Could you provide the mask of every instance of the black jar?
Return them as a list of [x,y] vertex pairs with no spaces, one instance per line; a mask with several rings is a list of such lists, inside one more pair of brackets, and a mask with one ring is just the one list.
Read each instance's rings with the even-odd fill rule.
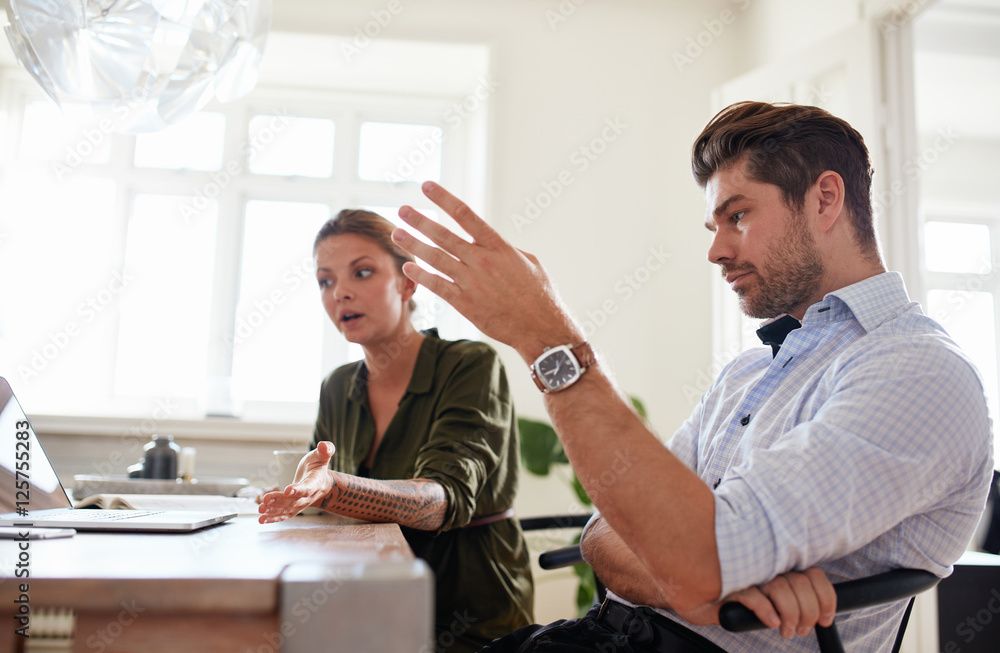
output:
[[152,435],[152,441],[144,446],[144,459],[142,477],[149,479],[177,479],[178,456],[180,449],[178,445],[174,443],[172,435]]

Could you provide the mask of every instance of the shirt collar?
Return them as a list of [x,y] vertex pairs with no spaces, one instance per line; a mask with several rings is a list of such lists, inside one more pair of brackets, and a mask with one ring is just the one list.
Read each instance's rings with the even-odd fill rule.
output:
[[[440,341],[436,327],[420,331],[425,336],[420,348],[411,378],[406,390],[406,394],[424,394],[431,390],[438,360],[437,351]],[[356,367],[349,384],[349,395],[354,401],[363,402],[367,399],[367,388],[368,370],[363,360],[355,362]]]
[[818,324],[845,320],[853,317],[866,332],[871,332],[911,303],[908,296],[902,277],[898,272],[886,272],[868,278],[861,281],[828,293],[823,299],[808,308],[803,319],[803,324]]

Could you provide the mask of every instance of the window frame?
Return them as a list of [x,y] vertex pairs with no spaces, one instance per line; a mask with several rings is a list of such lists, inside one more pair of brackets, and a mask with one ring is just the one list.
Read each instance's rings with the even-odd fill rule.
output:
[[[252,199],[326,203],[331,215],[344,206],[396,206],[404,204],[435,210],[414,182],[365,181],[357,177],[360,125],[368,120],[439,126],[444,136],[439,145],[442,161],[440,181],[475,206],[483,201],[485,182],[471,176],[486,169],[485,160],[489,145],[487,102],[471,120],[448,120],[449,112],[464,96],[443,93],[431,94],[356,92],[322,88],[285,88],[275,85],[260,85],[244,98],[226,105],[212,101],[201,110],[222,113],[226,122],[221,169],[232,178],[221,185],[212,179],[221,171],[167,170],[134,166],[135,136],[112,133],[110,162],[98,164],[84,162],[72,169],[73,176],[111,178],[116,182],[115,214],[122,224],[115,247],[120,259],[111,264],[118,268],[124,263],[128,224],[133,198],[140,193],[192,196],[192,189],[206,189],[214,182],[218,187],[218,215],[206,377],[209,395],[197,400],[173,400],[182,418],[162,421],[184,431],[220,434],[258,433],[261,428],[274,434],[298,430],[315,422],[315,402],[234,402],[228,393],[234,356],[231,341],[236,321],[246,203]],[[331,119],[335,123],[333,172],[328,178],[270,176],[249,173],[249,156],[240,155],[251,116],[281,113],[285,115]],[[0,65],[0,181],[9,165],[25,168],[25,162],[18,159],[20,125],[29,102],[47,98],[22,69]],[[38,415],[40,428],[48,426],[64,433],[91,433],[149,413],[150,399],[135,401],[114,397],[115,361],[111,361],[104,396],[114,407],[101,417]],[[347,360],[347,345],[324,314],[321,365],[324,375]],[[27,164],[29,172],[44,174],[51,170],[52,161]],[[461,337],[480,336],[469,324],[461,326]],[[121,310],[115,305],[114,324],[120,324]],[[239,173],[230,175],[234,161]],[[225,426],[220,428],[217,418],[224,418]]]

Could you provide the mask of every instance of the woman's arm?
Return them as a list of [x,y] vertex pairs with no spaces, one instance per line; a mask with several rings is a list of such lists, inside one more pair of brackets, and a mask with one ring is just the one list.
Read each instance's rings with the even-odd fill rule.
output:
[[306,507],[315,506],[330,512],[370,521],[390,522],[421,530],[437,530],[443,523],[448,503],[442,486],[436,482],[422,479],[385,481],[359,477],[329,470],[329,462],[334,452],[332,443],[320,442],[316,449],[303,458],[299,465],[294,482],[281,492],[269,492],[262,497],[259,520],[261,524],[283,521],[297,514]]
[[443,524],[446,510],[448,504],[442,486],[435,481],[422,479],[404,480],[380,480],[365,478],[328,470],[333,478],[333,486],[330,492],[314,505],[320,509],[350,517],[379,522],[390,522],[420,530],[436,531]]

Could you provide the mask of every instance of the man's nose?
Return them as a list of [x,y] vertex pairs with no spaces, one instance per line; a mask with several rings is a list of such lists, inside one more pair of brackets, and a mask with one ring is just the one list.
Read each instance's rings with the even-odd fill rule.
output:
[[723,229],[717,229],[713,234],[712,241],[708,251],[708,260],[712,263],[719,264],[735,259],[735,246],[733,240],[725,234]]

